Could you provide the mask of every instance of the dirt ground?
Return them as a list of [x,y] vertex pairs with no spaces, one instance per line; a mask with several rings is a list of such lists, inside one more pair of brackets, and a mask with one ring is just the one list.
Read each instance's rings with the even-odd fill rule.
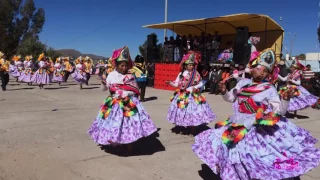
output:
[[[93,76],[89,86],[84,86],[84,90],[79,90],[79,86],[72,82],[67,83],[60,86],[53,84],[41,90],[37,87],[11,81],[6,92],[0,92],[0,180],[129,180],[210,180],[217,179],[212,174],[194,154],[190,148],[195,139],[191,136],[172,133],[173,125],[166,121],[166,116],[172,92],[148,88],[146,97],[150,100],[143,103],[159,130],[159,136],[150,141],[147,146],[142,146],[143,142],[136,146],[139,153],[134,156],[126,157],[118,156],[108,149],[102,149],[93,142],[87,134],[88,129],[96,116],[100,105],[107,94],[99,89],[99,81]],[[300,116],[298,120],[291,120],[298,125],[310,131],[315,138],[320,139],[320,111],[309,109],[297,112]],[[224,102],[220,96],[206,94],[207,99],[219,120],[224,120],[231,111],[231,104]],[[320,166],[305,175],[300,179],[307,180],[320,180]],[[211,127],[215,124],[211,123]],[[320,147],[318,142],[317,147]]]

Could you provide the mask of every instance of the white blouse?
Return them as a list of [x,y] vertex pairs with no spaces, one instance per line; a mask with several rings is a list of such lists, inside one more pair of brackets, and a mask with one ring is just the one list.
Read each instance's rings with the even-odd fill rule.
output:
[[[106,85],[103,85],[102,83],[101,87],[102,91],[107,91],[110,86],[114,84],[124,84],[124,78],[128,75],[124,75],[116,71],[112,71],[112,72],[108,74],[106,81]],[[134,95],[135,93],[131,91],[119,90],[118,92],[117,90],[113,96],[116,97],[120,97],[120,96],[124,98],[125,97]]]
[[[174,87],[178,87],[179,85],[181,72],[180,72],[177,77],[175,81],[171,82],[170,81],[170,85]],[[188,91],[192,91],[195,87],[195,89],[199,89],[204,85],[203,81],[200,81],[199,84],[195,85],[196,86],[191,86],[186,89]],[[186,70],[183,72],[183,76],[185,77],[188,76],[189,73],[192,73]]]

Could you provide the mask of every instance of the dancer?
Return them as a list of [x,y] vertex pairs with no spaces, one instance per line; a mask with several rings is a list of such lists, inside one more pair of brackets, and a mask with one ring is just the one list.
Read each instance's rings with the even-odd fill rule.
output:
[[294,60],[290,68],[291,73],[290,73],[285,77],[280,76],[282,75],[278,75],[278,77],[281,81],[286,82],[285,86],[281,87],[279,92],[280,96],[283,96],[283,94],[286,90],[290,89],[295,91],[295,97],[290,99],[289,108],[288,106],[288,111],[292,112],[293,110],[294,114],[294,117],[296,120],[297,116],[297,110],[300,110],[311,106],[317,102],[318,99],[319,98],[309,93],[305,88],[301,86],[301,82],[300,78],[301,78],[302,71],[305,67],[298,61],[300,60]]
[[10,75],[15,78],[16,78],[16,82],[18,82],[19,78],[21,75],[23,68],[23,63],[21,62],[21,58],[20,54],[19,56],[17,56],[16,55],[12,57],[13,63],[15,64],[11,64],[10,67]]
[[33,57],[31,56],[26,56],[25,59],[24,63],[23,61],[24,66],[24,70],[22,72],[20,78],[19,76],[19,81],[21,82],[25,82],[29,85],[32,85],[31,78],[32,80],[33,72],[32,70],[33,66],[33,60],[32,62]]
[[101,74],[100,71],[100,67],[104,67],[105,69],[106,66],[103,60],[99,60],[95,67],[95,75],[97,75]]
[[61,58],[63,59],[64,78],[64,82],[67,82],[68,79],[70,74],[72,73],[73,69],[73,68],[69,61],[69,57],[65,57]]
[[137,55],[134,62],[135,65],[134,66],[130,71],[135,77],[138,84],[138,86],[141,92],[140,97],[140,101],[144,102],[145,100],[145,93],[147,85],[147,74],[148,74],[147,70],[145,66],[145,62],[143,57],[139,55]]
[[85,69],[87,81],[86,84],[88,87],[89,80],[91,76],[92,72],[93,60],[89,57],[87,56],[85,59],[85,64],[84,62],[85,66]]
[[171,99],[171,104],[167,116],[167,120],[177,126],[191,127],[191,134],[195,134],[195,127],[207,123],[212,122],[216,117],[209,105],[206,101],[205,97],[201,94],[200,90],[203,85],[200,74],[196,71],[198,62],[201,58],[200,54],[193,51],[189,51],[189,53],[184,56],[180,64],[181,68],[181,71],[174,82],[168,81],[166,83],[178,88]]
[[59,57],[55,59],[57,60],[56,61],[53,67],[54,67],[53,77],[52,80],[53,82],[57,82],[60,86],[62,81],[63,83],[64,74],[62,62],[62,58],[60,57]]
[[8,75],[9,71],[10,61],[5,60],[6,57],[4,53],[0,51],[0,75],[2,91],[6,91],[6,87],[9,82],[9,73]]
[[[261,179],[276,180],[297,177],[316,167],[320,161],[320,150],[314,147],[317,140],[313,138],[309,132],[297,126],[282,116],[286,113],[290,98],[295,94],[291,91],[288,91],[284,94],[282,99],[280,99],[275,87],[265,80],[273,68],[275,61],[275,56],[273,50],[267,49],[261,53],[257,59],[249,62],[251,70],[252,79],[243,79],[238,82],[235,88],[227,92],[225,83],[218,84],[224,100],[230,102],[237,104],[237,108],[234,113],[225,121],[216,123],[215,128],[203,132],[195,137],[195,143],[192,147],[195,154],[212,169],[215,174],[219,174],[223,180],[240,180]],[[267,53],[271,53],[273,61],[269,63],[263,60]]]
[[143,137],[147,137],[157,131],[157,129],[137,97],[140,93],[137,84],[133,75],[127,72],[132,66],[132,61],[130,57],[129,49],[125,45],[125,47],[114,51],[112,57],[116,70],[110,73],[105,81],[102,82],[103,91],[109,90],[112,95],[106,98],[94,122],[88,132],[94,141],[102,145],[114,145],[125,144],[128,149],[128,153],[131,153],[132,147],[132,143]]
[[80,89],[82,90],[83,89],[82,84],[87,83],[87,78],[85,70],[86,70],[86,69],[83,58],[81,56],[79,57],[75,60],[75,71],[72,75],[72,76],[76,82],[80,85]]
[[49,66],[50,68],[49,59],[46,57],[45,57],[44,53],[43,53],[39,55],[38,62],[39,68],[34,74],[31,79],[31,82],[34,83],[39,84],[39,88],[42,89],[43,89],[44,85],[49,85],[51,80],[50,77],[50,73]]
[[115,69],[113,64],[112,63],[112,58],[109,58],[107,61],[107,74],[110,74],[113,70],[114,72],[114,68]]

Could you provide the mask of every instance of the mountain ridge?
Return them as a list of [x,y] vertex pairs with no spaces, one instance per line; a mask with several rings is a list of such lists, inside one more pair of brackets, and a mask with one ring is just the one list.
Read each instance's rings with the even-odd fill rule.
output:
[[75,59],[80,56],[81,56],[83,57],[88,56],[94,60],[101,60],[99,59],[105,60],[108,58],[103,56],[92,54],[87,54],[81,53],[81,52],[74,49],[58,49],[60,50],[55,50],[62,54],[62,56],[66,56],[71,57],[74,59]]

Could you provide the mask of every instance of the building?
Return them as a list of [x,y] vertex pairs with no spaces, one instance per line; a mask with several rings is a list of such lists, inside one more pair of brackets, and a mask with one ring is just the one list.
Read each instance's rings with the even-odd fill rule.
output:
[[306,60],[313,61],[320,61],[320,53],[307,53],[306,56]]

